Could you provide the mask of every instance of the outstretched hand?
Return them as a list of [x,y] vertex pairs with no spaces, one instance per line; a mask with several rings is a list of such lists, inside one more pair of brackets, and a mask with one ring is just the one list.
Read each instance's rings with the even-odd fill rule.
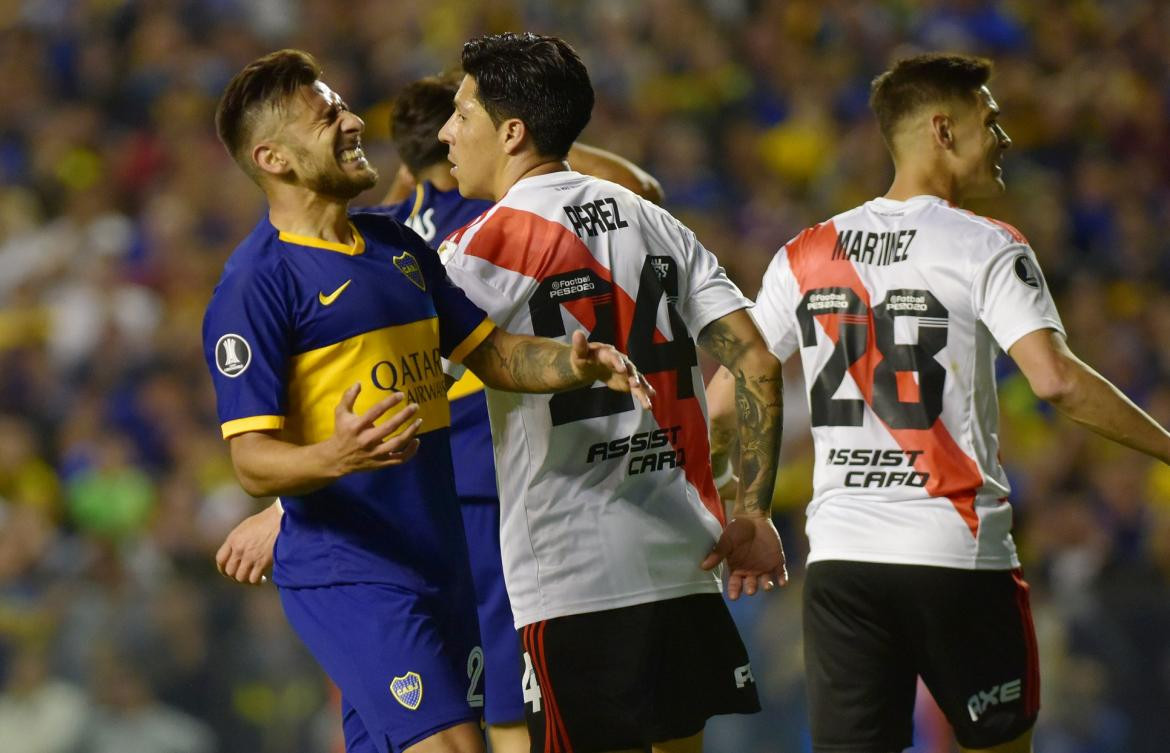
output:
[[645,409],[650,409],[655,392],[653,388],[639,371],[630,359],[611,345],[589,342],[585,333],[580,330],[573,332],[571,362],[574,372],[582,376],[605,383],[612,390],[631,393]]
[[410,403],[378,425],[374,423],[406,398],[402,393],[394,393],[376,403],[359,416],[354,411],[354,406],[362,385],[355,382],[343,395],[335,409],[334,435],[328,439],[342,475],[358,471],[372,470],[400,465],[410,460],[418,450],[419,441],[416,436],[422,424],[422,418],[415,418],[418,408],[418,404]]
[[726,559],[728,568],[727,593],[729,599],[735,600],[739,598],[741,591],[750,596],[755,594],[759,588],[768,592],[775,587],[785,585],[788,580],[783,549],[779,535],[769,516],[745,516],[730,520],[712,550],[699,565],[705,570],[713,569]]

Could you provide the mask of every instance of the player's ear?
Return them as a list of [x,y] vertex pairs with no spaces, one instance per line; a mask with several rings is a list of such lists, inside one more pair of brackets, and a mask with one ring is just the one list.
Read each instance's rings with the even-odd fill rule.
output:
[[936,144],[945,150],[951,150],[954,145],[953,122],[950,116],[942,113],[936,113],[931,118],[931,130],[933,138]]
[[272,142],[266,141],[256,144],[253,148],[251,154],[253,162],[262,173],[273,175],[280,175],[288,172],[291,168],[287,159],[278,145]]
[[509,118],[500,125],[498,132],[502,147],[505,153],[511,156],[515,155],[524,145],[528,137],[526,125],[518,118]]

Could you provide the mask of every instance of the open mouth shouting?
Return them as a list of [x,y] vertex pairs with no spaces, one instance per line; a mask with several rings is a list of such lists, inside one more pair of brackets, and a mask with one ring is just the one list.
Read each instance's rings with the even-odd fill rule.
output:
[[342,150],[338,152],[338,161],[343,165],[356,164],[359,166],[364,166],[368,163],[362,148],[359,144]]

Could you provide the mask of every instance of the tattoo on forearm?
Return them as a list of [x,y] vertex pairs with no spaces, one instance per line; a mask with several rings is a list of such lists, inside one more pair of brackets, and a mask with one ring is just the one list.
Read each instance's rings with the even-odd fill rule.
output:
[[528,392],[547,392],[571,389],[582,385],[583,380],[574,370],[572,362],[572,348],[547,339],[526,336],[504,337],[490,336],[464,361],[489,386],[511,391]]
[[524,390],[536,392],[564,389],[580,381],[574,371],[571,362],[571,348],[550,341],[526,340],[514,347],[505,365],[510,376],[517,386]]
[[740,443],[741,484],[744,490],[744,506],[751,511],[770,511],[775,483],[775,476],[781,439],[783,406],[781,377],[747,376],[742,370],[735,373],[735,391]]
[[712,423],[710,430],[710,440],[712,456],[726,456],[733,452],[735,448],[737,437],[734,427],[726,427]]
[[711,355],[721,364],[732,369],[748,349],[748,344],[742,341],[728,325],[719,318],[709,324],[699,333],[698,345]]

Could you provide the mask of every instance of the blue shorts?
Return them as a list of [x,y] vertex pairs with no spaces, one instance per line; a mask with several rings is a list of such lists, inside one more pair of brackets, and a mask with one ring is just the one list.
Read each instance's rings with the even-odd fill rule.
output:
[[475,703],[483,690],[475,663],[483,664],[476,617],[471,608],[470,594],[443,593],[440,597],[428,597],[387,584],[354,584],[311,588],[280,588],[279,592],[289,623],[341,692],[347,753],[394,753],[461,722],[479,722],[481,714]]
[[525,721],[525,712],[522,691],[522,664],[519,637],[514,625],[512,613],[505,586],[499,538],[500,510],[498,499],[489,497],[460,497],[461,505],[475,589],[481,641],[485,660],[484,673],[484,719],[489,724],[502,724]]

